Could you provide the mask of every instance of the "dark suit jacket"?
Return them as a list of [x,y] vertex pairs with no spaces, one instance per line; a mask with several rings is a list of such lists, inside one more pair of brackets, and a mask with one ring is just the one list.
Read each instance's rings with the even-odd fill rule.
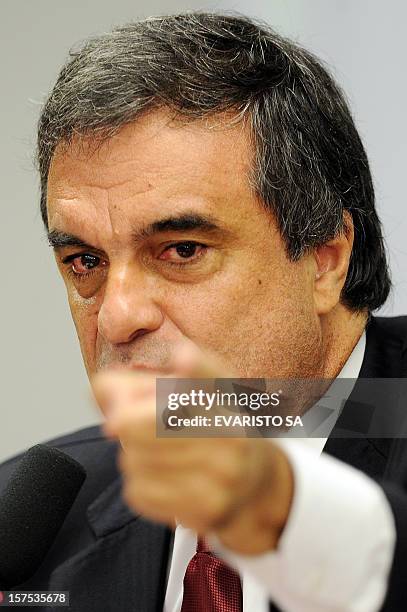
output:
[[[65,590],[70,592],[70,609],[76,612],[154,612],[162,609],[164,599],[168,557],[171,544],[171,532],[165,527],[148,521],[129,510],[120,497],[121,481],[116,465],[117,444],[104,438],[99,427],[91,427],[49,442],[71,456],[84,465],[88,475],[85,483],[52,547],[35,575],[18,588],[29,590]],[[365,436],[347,439],[334,437],[346,418],[347,404],[324,450],[361,470],[378,481],[383,488],[394,513],[397,530],[397,543],[384,610],[394,612],[407,609],[407,439],[369,439]],[[360,378],[407,377],[407,317],[390,318],[372,318],[367,327],[367,343]],[[15,457],[0,466],[0,491],[4,487],[19,458]]]

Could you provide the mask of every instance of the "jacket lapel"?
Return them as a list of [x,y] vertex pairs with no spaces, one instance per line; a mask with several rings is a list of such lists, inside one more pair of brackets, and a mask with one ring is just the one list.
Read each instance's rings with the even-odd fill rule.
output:
[[106,612],[156,612],[162,609],[163,604],[168,554],[171,532],[164,526],[152,523],[135,514],[126,506],[121,496],[121,479],[118,478],[88,507],[87,517],[91,528],[96,538],[94,543],[56,568],[51,576],[48,589],[57,591],[64,590],[70,592],[70,609],[75,612],[89,612],[89,610],[102,610]]

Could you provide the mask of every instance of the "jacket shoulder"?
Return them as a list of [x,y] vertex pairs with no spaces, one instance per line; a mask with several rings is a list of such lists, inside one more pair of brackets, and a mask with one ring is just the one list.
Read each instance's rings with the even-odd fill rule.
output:
[[[41,443],[56,448],[70,456],[83,465],[88,475],[98,478],[103,471],[102,481],[108,482],[114,479],[117,475],[115,459],[118,447],[117,442],[105,438],[100,426],[96,425],[71,432],[46,441]],[[13,456],[0,464],[0,493],[18,464],[24,453],[24,451]]]
[[[55,447],[74,458],[85,468],[87,476],[54,542],[36,573],[23,585],[18,585],[22,588],[30,590],[46,590],[49,578],[55,568],[68,559],[74,556],[95,542],[95,534],[87,518],[88,507],[119,477],[116,460],[118,442],[105,438],[99,426],[76,431],[44,442],[44,444]],[[21,453],[3,463],[0,467],[0,496],[23,454]]]
[[397,316],[395,317],[371,317],[366,327],[367,335],[367,352],[373,353],[373,361],[382,362],[382,369],[387,371],[378,374],[379,377],[407,377],[407,316]]
[[407,346],[407,315],[399,315],[401,316],[388,317],[376,316],[372,317],[379,327],[385,332],[392,334],[397,334],[400,338],[404,340],[404,345]]

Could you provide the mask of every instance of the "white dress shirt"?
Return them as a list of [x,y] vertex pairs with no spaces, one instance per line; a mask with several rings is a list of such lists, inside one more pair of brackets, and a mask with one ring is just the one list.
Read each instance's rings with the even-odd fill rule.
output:
[[[226,549],[212,535],[207,538],[214,551],[232,566],[241,575],[243,595],[243,612],[268,612],[268,602],[271,598],[283,612],[374,612],[379,610],[385,594],[388,575],[393,557],[396,535],[393,515],[384,493],[374,481],[358,470],[327,455],[320,455],[339,414],[339,407],[324,424],[324,437],[274,439],[275,443],[281,444],[290,460],[294,474],[294,496],[287,523],[280,538],[277,549],[258,556],[243,556]],[[183,580],[188,563],[195,553],[197,537],[193,531],[178,525],[175,531],[173,549],[163,612],[180,612],[183,594]],[[363,360],[366,339],[364,332],[337,378],[357,379]]]

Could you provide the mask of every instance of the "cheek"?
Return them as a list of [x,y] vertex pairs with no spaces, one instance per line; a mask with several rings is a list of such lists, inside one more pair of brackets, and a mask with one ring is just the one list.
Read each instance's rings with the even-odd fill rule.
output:
[[170,316],[186,336],[203,348],[212,351],[228,363],[244,377],[300,376],[313,371],[319,353],[320,332],[313,308],[312,294],[306,277],[287,270],[285,274],[270,274],[268,278],[259,274],[252,274],[227,282],[224,276],[221,282],[208,284],[203,292],[190,290],[189,295],[178,296],[177,303],[173,302]]
[[268,287],[263,284],[259,284],[256,278],[229,277],[225,275],[219,275],[218,279],[213,279],[207,283],[189,287],[184,289],[179,287],[166,299],[166,309],[167,315],[186,336],[203,348],[220,349],[225,346],[235,343],[235,336],[243,332],[246,338],[253,333],[253,328],[259,316],[259,307],[263,304],[268,312],[278,296],[271,295]]
[[95,368],[95,351],[97,335],[97,320],[98,306],[96,302],[96,297],[84,298],[77,292],[75,288],[68,289],[68,297],[70,310],[80,344],[80,347],[88,374],[94,372]]

